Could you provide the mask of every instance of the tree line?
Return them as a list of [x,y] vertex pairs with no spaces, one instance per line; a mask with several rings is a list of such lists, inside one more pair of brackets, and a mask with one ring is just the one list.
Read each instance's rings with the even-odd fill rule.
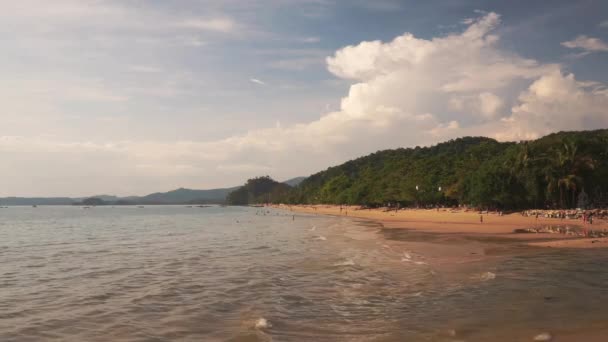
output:
[[293,188],[266,177],[255,178],[228,196],[228,204],[273,203],[308,204],[351,204],[371,206],[399,205],[403,207],[412,206],[450,206],[465,205],[480,208],[503,209],[599,207],[608,205],[608,130],[589,131],[554,133],[536,140],[516,142],[500,142],[486,137],[466,137],[452,140],[429,147],[402,148],[377,152],[342,164],[312,175]]

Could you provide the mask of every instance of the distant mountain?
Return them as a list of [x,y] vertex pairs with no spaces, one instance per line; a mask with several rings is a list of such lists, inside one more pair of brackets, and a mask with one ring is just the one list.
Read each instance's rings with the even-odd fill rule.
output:
[[181,188],[166,192],[159,192],[143,196],[137,196],[121,197],[110,195],[99,195],[87,197],[70,198],[68,197],[53,197],[49,198],[37,197],[25,198],[27,197],[12,197],[0,198],[0,205],[5,206],[20,206],[43,205],[64,205],[83,204],[85,200],[93,198],[101,200],[104,204],[117,205],[140,204],[221,204],[225,202],[229,193],[237,189],[237,186],[232,188],[223,188],[204,190],[198,190]]
[[292,187],[294,187],[298,185],[308,177],[296,177],[291,179],[290,179],[283,182],[283,183],[288,185]]
[[124,198],[112,195],[95,195],[89,197],[83,198],[83,200],[89,198],[97,198],[102,200],[106,202],[112,202],[117,201]]
[[5,206],[20,206],[43,205],[71,205],[75,202],[80,201],[72,198],[62,197],[40,198],[36,197],[32,198],[18,197],[7,197],[5,198],[0,198],[0,205]]
[[232,188],[224,188],[204,190],[197,190],[181,188],[163,193],[154,193],[146,196],[135,198],[137,199],[132,198],[129,200],[144,204],[174,204],[197,203],[224,203],[228,194],[238,187],[234,187]]

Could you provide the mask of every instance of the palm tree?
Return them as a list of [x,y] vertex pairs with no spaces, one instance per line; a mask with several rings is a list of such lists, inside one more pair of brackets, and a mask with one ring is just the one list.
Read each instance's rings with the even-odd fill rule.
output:
[[578,147],[573,140],[566,140],[560,149],[554,151],[549,160],[548,166],[545,170],[545,179],[547,183],[547,191],[549,195],[553,193],[557,190],[559,191],[559,204],[562,208],[567,206],[565,197],[566,193],[570,192],[572,197],[571,205],[576,205],[576,196],[579,190],[583,188],[583,179],[582,174],[586,171],[591,170],[595,167],[595,162],[590,156],[582,155],[578,152]]

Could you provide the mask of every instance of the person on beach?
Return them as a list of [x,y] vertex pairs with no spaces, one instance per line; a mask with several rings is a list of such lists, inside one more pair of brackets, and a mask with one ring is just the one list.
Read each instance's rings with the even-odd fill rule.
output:
[[483,223],[483,215],[480,215],[480,223]]

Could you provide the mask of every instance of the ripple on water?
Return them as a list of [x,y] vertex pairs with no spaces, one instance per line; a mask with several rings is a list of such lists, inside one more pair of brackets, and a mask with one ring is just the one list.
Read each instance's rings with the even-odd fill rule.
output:
[[[496,262],[479,260],[454,272],[441,265],[422,248],[416,249],[409,244],[442,243],[442,239],[409,232],[378,231],[378,226],[345,219],[303,215],[293,222],[290,216],[258,216],[249,208],[208,208],[204,211],[175,207],[150,207],[145,210],[110,209],[80,210],[77,218],[72,208],[47,209],[50,217],[29,221],[27,229],[14,230],[15,224],[24,225],[31,211],[13,212],[0,228],[0,234],[7,241],[21,241],[18,246],[2,247],[0,317],[3,325],[12,328],[0,330],[0,340],[44,340],[123,341],[162,340],[205,341],[356,341],[448,340],[485,341],[491,327],[500,327],[500,334],[508,335],[512,330],[525,332],[508,341],[535,336],[539,325],[558,336],[565,320],[583,327],[608,314],[601,304],[608,301],[605,285],[608,281],[608,271],[604,268],[608,255],[567,252],[517,256]],[[440,335],[448,329],[455,329],[456,336]],[[492,245],[492,241],[467,241],[471,243]],[[266,320],[265,326],[255,327],[261,318]],[[572,293],[586,293],[583,298]]]

